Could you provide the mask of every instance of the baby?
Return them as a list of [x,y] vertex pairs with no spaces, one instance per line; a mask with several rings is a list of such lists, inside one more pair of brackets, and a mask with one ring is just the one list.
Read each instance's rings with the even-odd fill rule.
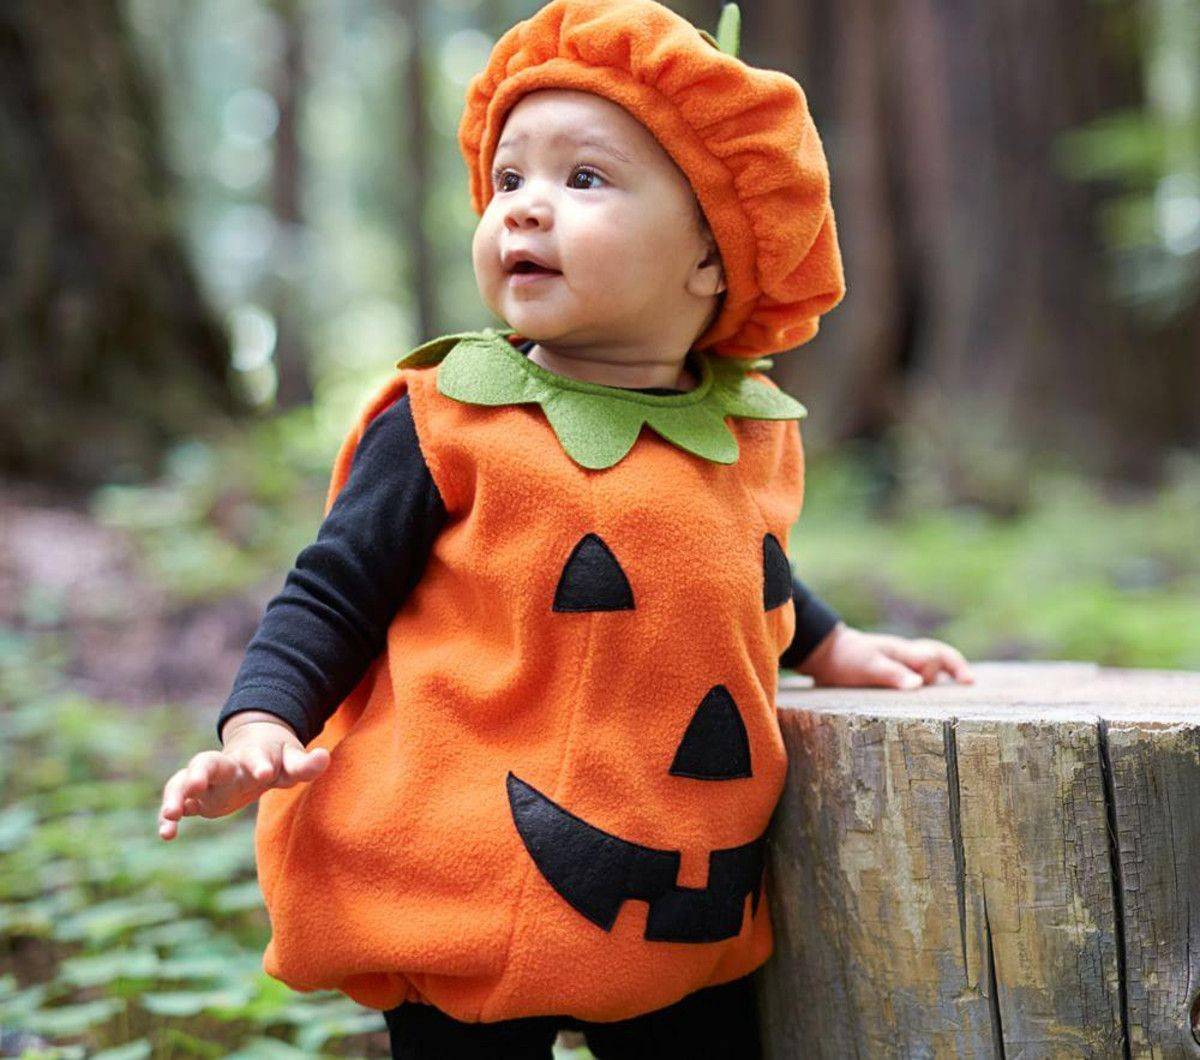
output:
[[171,840],[183,816],[221,817],[261,797],[255,833],[259,875],[273,930],[263,968],[298,990],[334,988],[385,1014],[395,1057],[548,1057],[558,1028],[582,1029],[596,1057],[753,1057],[759,1050],[751,975],[771,954],[769,911],[762,897],[765,833],[787,770],[774,704],[780,662],[826,684],[917,688],[946,674],[971,681],[965,659],[947,644],[855,631],[791,575],[784,548],[803,499],[802,407],[767,380],[756,357],[804,343],[844,291],[823,153],[799,87],[785,75],[751,68],[654,0],[555,0],[505,35],[470,88],[459,136],[479,214],[472,259],[482,298],[507,327],[434,340],[408,356],[350,433],[336,462],[326,520],[265,615],[217,725],[223,750],[200,753],[164,787],[159,834]]

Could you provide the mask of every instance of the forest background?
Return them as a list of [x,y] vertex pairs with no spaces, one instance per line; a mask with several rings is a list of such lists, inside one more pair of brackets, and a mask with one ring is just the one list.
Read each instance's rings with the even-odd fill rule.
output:
[[[264,604],[318,524],[330,460],[352,414],[403,352],[432,335],[493,324],[475,289],[468,252],[473,221],[455,135],[464,89],[500,32],[538,6],[528,0],[13,0],[0,7],[0,475],[0,1055],[209,1056],[382,1055],[381,1021],[329,996],[292,996],[256,968],[266,926],[253,876],[248,816],[196,824],[172,847],[155,840],[156,785],[215,736],[211,725]],[[905,0],[745,0],[742,57],[788,71],[803,83],[829,157],[849,294],[809,346],[777,356],[774,377],[808,406],[806,509],[790,546],[797,572],[856,626],[949,639],[973,659],[1086,659],[1113,666],[1200,666],[1200,0]],[[716,0],[672,0],[669,6],[711,31],[720,12]]]

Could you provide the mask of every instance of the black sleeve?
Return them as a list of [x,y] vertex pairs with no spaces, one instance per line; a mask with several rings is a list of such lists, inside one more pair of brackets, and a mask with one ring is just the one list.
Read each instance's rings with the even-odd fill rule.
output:
[[305,745],[314,738],[384,646],[389,623],[422,574],[434,539],[446,520],[445,506],[420,449],[407,395],[368,424],[354,457],[348,479],[322,524],[315,542],[301,551],[279,594],[269,603],[217,722],[218,739],[225,720],[243,710],[262,710],[286,720]]
[[804,660],[833,629],[842,618],[794,576],[792,582],[796,618],[795,633],[791,643],[780,657],[780,665],[792,670],[802,664]]

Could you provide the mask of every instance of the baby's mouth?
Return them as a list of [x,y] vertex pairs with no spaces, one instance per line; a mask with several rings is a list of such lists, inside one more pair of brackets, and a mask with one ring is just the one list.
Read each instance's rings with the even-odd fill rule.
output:
[[512,288],[537,287],[546,281],[561,276],[561,271],[552,269],[547,266],[528,260],[522,260],[515,263],[508,272],[508,283]]
[[554,270],[531,261],[519,261],[513,268],[510,274],[515,275],[560,275],[559,270]]

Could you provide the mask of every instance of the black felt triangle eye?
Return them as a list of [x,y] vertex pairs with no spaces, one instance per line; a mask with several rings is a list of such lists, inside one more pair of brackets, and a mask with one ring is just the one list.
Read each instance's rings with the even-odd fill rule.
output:
[[787,603],[792,597],[791,568],[782,546],[775,536],[769,533],[763,537],[764,594],[764,610],[768,611]]
[[558,612],[581,612],[631,610],[635,608],[632,591],[627,577],[610,549],[598,535],[589,532],[576,544],[562,571],[556,591],[552,610]]
[[669,771],[673,775],[710,780],[724,780],[751,776],[750,752],[746,729],[735,701],[725,686],[717,684],[706,694],[684,733]]

